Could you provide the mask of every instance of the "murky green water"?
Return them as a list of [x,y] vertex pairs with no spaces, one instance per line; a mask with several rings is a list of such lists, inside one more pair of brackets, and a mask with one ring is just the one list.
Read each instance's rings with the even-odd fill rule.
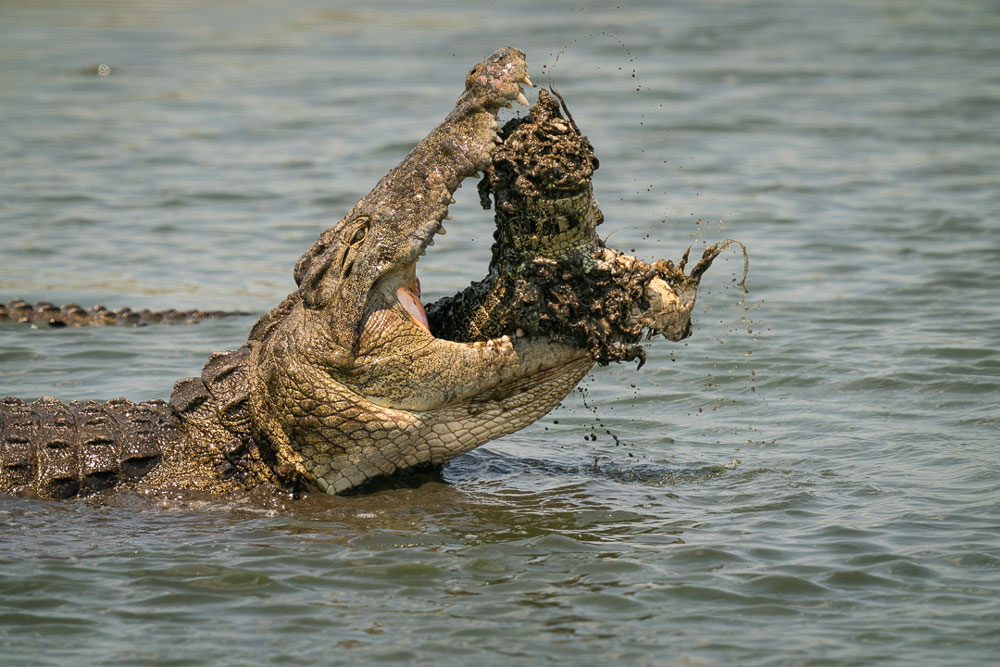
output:
[[[333,4],[298,0],[288,3],[0,2],[0,296],[132,306],[266,310],[294,287],[290,272],[297,257],[450,109],[469,66],[505,43],[527,50],[535,83],[555,83],[602,159],[595,183],[613,245],[647,257],[677,257],[686,246],[734,236],[751,249],[750,295],[732,286],[742,259],[716,264],[704,283],[694,335],[686,344],[653,343],[646,366],[599,369],[557,411],[535,425],[453,462],[439,482],[358,498],[321,498],[270,510],[206,503],[155,504],[127,496],[105,506],[0,498],[0,664],[541,664],[987,664],[1000,655],[1000,45],[1000,5],[992,1],[619,3],[584,8],[573,3]],[[197,373],[211,351],[239,346],[253,321],[250,316],[189,327],[50,331],[0,325],[0,395],[93,399],[166,397],[175,379]],[[465,187],[448,231],[419,266],[427,300],[452,292],[485,272],[492,223]]]

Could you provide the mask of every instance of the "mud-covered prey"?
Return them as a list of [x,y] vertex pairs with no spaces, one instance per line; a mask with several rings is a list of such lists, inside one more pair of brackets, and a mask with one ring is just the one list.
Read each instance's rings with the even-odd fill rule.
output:
[[459,340],[483,340],[501,335],[542,336],[588,350],[592,359],[603,365],[616,361],[645,360],[645,351],[639,343],[646,336],[661,335],[676,342],[691,334],[690,318],[700,278],[725,246],[719,244],[709,247],[689,274],[684,271],[689,257],[686,251],[678,263],[663,259],[651,264],[606,247],[595,231],[604,217],[592,193],[592,177],[599,164],[590,141],[581,132],[566,108],[543,88],[529,116],[510,120],[499,133],[502,140],[478,189],[484,208],[495,207],[496,226],[489,275],[460,294],[430,305],[428,314],[434,334]]

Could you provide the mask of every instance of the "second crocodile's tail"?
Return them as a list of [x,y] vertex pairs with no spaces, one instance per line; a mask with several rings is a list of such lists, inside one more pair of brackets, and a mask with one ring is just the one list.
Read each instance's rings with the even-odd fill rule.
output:
[[0,302],[0,322],[11,321],[54,327],[72,327],[113,325],[140,326],[150,324],[191,324],[206,319],[214,319],[233,316],[242,316],[251,314],[246,312],[234,311],[169,310],[153,311],[147,309],[137,310],[122,308],[111,310],[99,305],[86,309],[76,304],[55,305],[49,302],[41,301],[32,304],[16,297],[4,303]]

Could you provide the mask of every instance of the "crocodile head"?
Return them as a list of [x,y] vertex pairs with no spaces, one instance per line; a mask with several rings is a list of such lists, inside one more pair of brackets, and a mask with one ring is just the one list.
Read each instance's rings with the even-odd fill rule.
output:
[[332,494],[396,471],[428,463],[440,464],[491,439],[526,426],[549,411],[570,391],[593,364],[584,350],[570,345],[506,335],[461,343],[432,335],[421,301],[415,266],[448,216],[448,206],[461,181],[487,168],[498,141],[496,112],[514,100],[526,103],[520,85],[530,84],[523,53],[507,46],[470,70],[456,108],[336,224],[322,234],[295,266],[296,290],[258,323],[250,334],[252,431],[275,458],[276,469],[293,473]]

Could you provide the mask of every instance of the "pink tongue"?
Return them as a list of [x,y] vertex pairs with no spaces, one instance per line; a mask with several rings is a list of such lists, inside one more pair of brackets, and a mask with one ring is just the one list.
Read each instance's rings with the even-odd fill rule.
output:
[[429,323],[424,309],[418,298],[415,298],[411,292],[404,287],[398,287],[396,291],[397,300],[410,315],[416,323],[429,332]]

